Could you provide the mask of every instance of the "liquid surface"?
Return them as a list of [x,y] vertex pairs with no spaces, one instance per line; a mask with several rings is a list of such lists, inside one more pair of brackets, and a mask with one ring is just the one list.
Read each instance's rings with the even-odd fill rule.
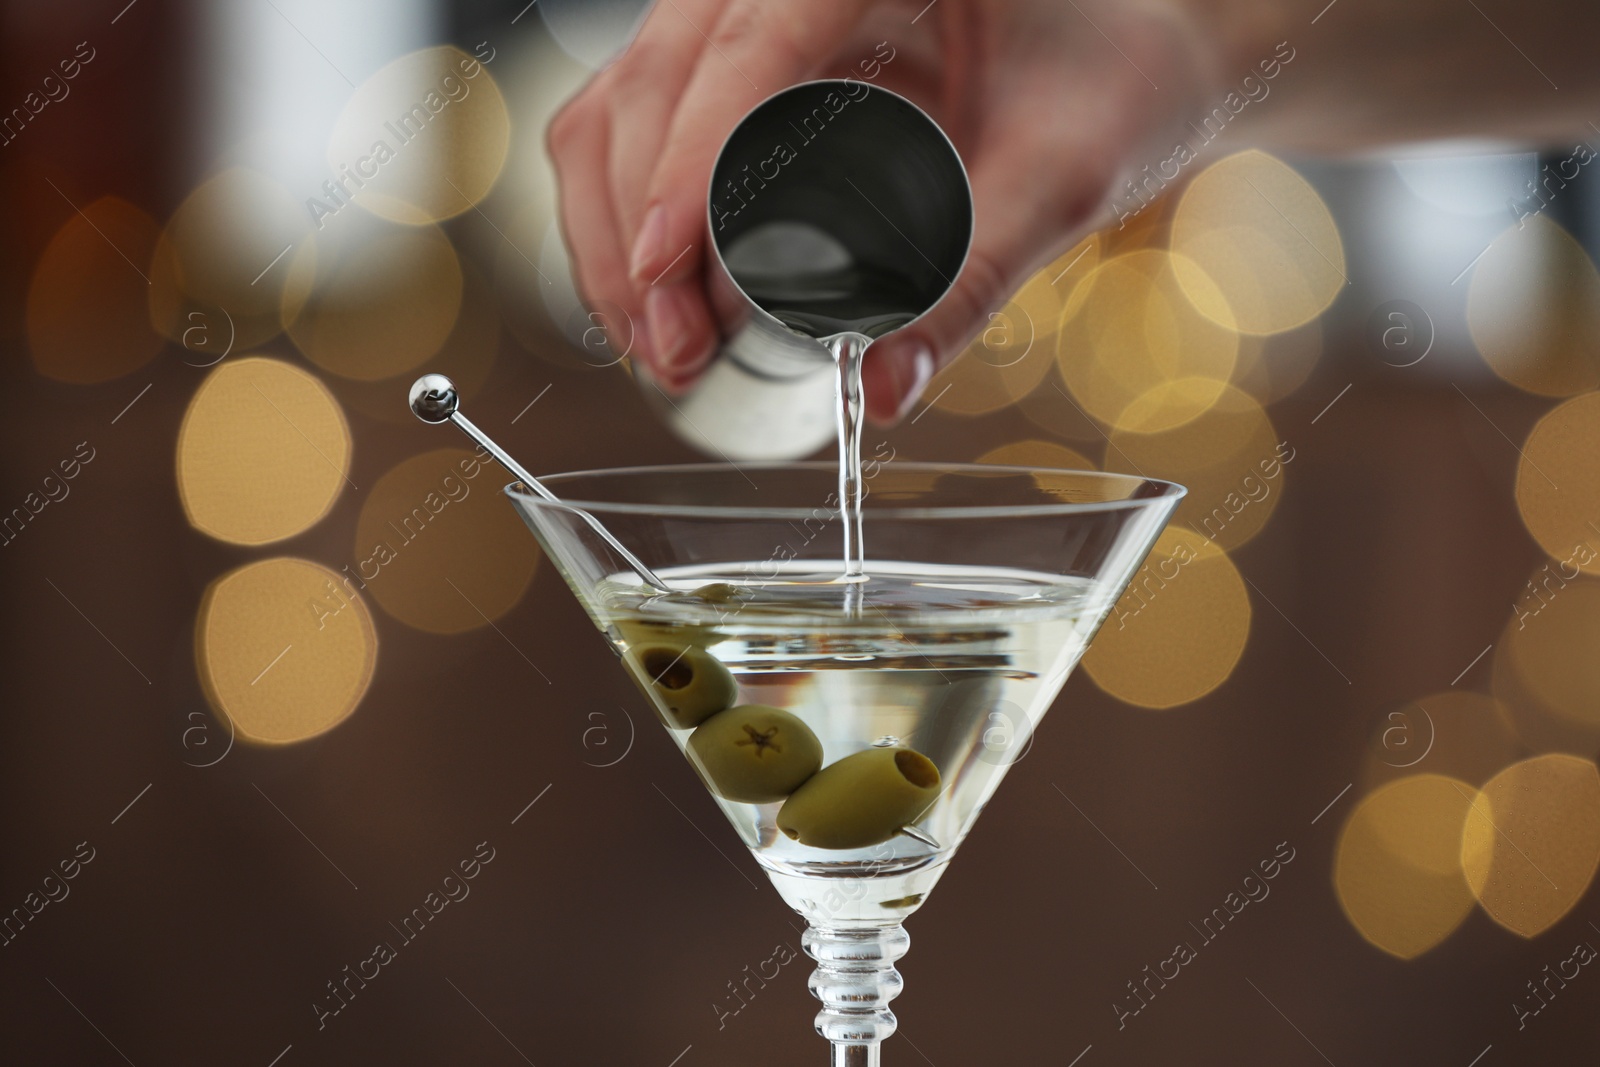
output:
[[[793,840],[780,827],[783,802],[738,803],[717,796],[717,802],[790,904],[814,920],[899,918],[919,906],[1008,768],[1031,744],[1033,731],[1109,607],[1103,589],[1085,580],[1001,569],[950,568],[874,561],[869,582],[852,589],[792,566],[775,574],[770,562],[675,570],[663,574],[675,591],[655,595],[625,575],[603,590],[595,605],[599,621],[708,787],[715,781],[689,745],[696,729],[672,726],[663,689],[638,665],[642,649],[703,650],[729,671],[737,685],[736,703],[768,705],[796,716],[821,744],[823,768],[874,747],[910,749],[938,768],[938,794],[902,830],[863,848],[818,848]],[[834,797],[848,815],[856,796]]]

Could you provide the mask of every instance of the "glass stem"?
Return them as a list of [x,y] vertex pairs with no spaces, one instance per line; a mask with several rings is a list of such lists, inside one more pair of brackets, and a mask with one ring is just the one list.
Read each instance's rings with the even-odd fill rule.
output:
[[903,980],[894,965],[908,950],[909,937],[899,922],[878,923],[810,924],[801,941],[805,951],[817,964],[808,986],[823,1007],[814,1019],[817,1032],[832,1043],[832,1067],[878,1067],[880,1043],[895,1032],[897,1021],[887,1005],[903,989]]

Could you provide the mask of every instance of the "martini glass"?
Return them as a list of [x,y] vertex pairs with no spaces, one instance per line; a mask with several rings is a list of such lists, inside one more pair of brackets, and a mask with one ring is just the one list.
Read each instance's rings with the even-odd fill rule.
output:
[[539,493],[513,482],[507,494],[784,900],[808,922],[803,947],[817,965],[809,986],[822,1005],[815,1027],[831,1044],[834,1067],[873,1066],[897,1023],[887,1004],[903,987],[894,965],[909,947],[902,921],[924,903],[1007,769],[1030,746],[1034,729],[1185,493],[1172,483],[1116,474],[894,461],[869,467],[865,509],[866,581],[842,582],[836,464],[688,465],[591,471],[542,477]]

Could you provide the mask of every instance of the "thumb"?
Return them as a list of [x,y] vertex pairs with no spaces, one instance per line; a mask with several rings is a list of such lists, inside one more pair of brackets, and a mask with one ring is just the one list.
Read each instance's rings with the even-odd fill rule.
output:
[[870,345],[863,362],[863,385],[867,414],[875,423],[890,424],[904,416],[937,370],[956,358],[988,322],[988,315],[999,308],[1034,272],[1081,237],[1090,215],[1103,199],[1106,183],[1080,167],[1077,173],[1067,172],[1059,182],[1039,182],[1037,170],[1015,166],[1016,152],[992,153],[973,170],[974,236],[967,258],[949,290],[924,317]]

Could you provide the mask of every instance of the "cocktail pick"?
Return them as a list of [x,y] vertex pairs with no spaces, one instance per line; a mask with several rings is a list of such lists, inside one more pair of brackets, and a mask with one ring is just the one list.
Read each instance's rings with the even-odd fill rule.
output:
[[437,424],[452,422],[479,445],[529,489],[585,521],[647,585],[666,593],[671,588],[619,541],[592,515],[581,509],[565,504],[529,473],[513,458],[459,411],[459,394],[450,378],[438,374],[429,374],[418,379],[410,389],[409,404],[414,414],[424,423]]

